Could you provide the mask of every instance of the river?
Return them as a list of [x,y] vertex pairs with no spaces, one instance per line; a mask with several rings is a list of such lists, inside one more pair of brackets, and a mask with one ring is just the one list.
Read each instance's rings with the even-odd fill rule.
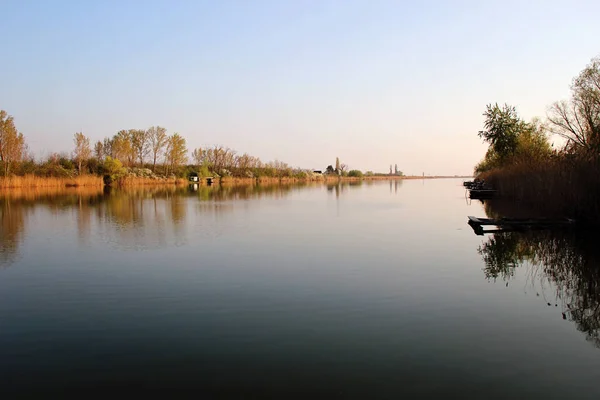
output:
[[101,397],[114,394],[186,396],[197,398],[455,398],[600,399],[600,297],[597,247],[589,234],[537,232],[476,235],[467,224],[467,216],[493,215],[493,204],[466,200],[461,179],[417,180],[276,186],[152,188],[105,191],[86,189],[0,192],[0,394],[2,398],[29,397]]

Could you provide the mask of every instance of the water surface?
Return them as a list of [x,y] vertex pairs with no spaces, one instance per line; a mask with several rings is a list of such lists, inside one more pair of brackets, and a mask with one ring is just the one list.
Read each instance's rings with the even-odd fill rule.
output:
[[105,192],[75,189],[59,193],[29,192],[0,193],[0,393],[16,396],[68,396],[116,394],[124,390],[139,394],[163,393],[222,398],[399,398],[403,396],[475,398],[600,398],[600,352],[597,348],[600,323],[597,254],[588,236],[542,232],[476,236],[466,223],[467,215],[485,216],[491,206],[466,200],[460,179],[297,186],[168,188]]

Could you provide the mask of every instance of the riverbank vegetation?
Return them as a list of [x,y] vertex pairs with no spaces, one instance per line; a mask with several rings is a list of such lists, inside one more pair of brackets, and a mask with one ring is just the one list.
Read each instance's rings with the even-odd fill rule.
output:
[[[17,130],[14,119],[5,111],[0,111],[0,188],[64,186],[91,186],[114,185],[123,186],[174,183],[184,183],[191,174],[196,174],[200,177],[215,177],[224,180],[244,182],[254,180],[265,182],[280,181],[290,182],[347,178],[361,178],[377,174],[350,169],[336,157],[335,167],[330,165],[324,172],[295,168],[279,160],[265,162],[247,153],[240,154],[229,147],[218,145],[208,148],[196,148],[189,152],[185,138],[178,133],[168,134],[166,128],[158,126],[142,129],[121,130],[114,135],[95,142],[81,132],[74,133],[72,152],[54,153],[40,160],[31,155],[24,135]],[[396,175],[401,175],[398,170],[396,166]]]
[[[600,222],[600,56],[593,59],[571,83],[571,99],[554,103],[549,109],[546,120],[535,119],[529,122],[523,121],[512,106],[488,105],[484,114],[485,119],[484,128],[478,135],[490,145],[484,158],[475,168],[476,177],[487,181],[504,197],[511,198],[526,203],[547,215],[557,215],[568,216],[594,223]],[[549,138],[552,134],[564,140],[562,146],[550,145]]]

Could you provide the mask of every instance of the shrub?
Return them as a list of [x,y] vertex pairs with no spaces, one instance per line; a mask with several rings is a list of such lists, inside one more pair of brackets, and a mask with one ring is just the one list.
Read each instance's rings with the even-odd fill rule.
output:
[[103,167],[104,171],[105,171],[104,180],[105,185],[110,185],[114,182],[118,182],[124,178],[127,173],[127,171],[122,164],[118,159],[114,159],[110,157],[106,157]]
[[359,170],[351,170],[348,172],[348,176],[351,177],[356,177],[360,178],[363,177],[363,173]]
[[207,165],[202,165],[199,170],[198,175],[201,177],[208,177],[212,176],[212,174],[209,169]]

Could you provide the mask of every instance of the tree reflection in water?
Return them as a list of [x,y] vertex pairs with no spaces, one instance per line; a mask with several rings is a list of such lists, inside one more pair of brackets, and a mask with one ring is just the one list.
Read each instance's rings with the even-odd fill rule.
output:
[[[517,268],[526,268],[530,284],[545,289],[551,287],[557,300],[547,304],[561,306],[562,318],[575,323],[578,330],[586,334],[586,339],[600,348],[600,266],[599,251],[593,232],[576,232],[530,231],[528,232],[506,232],[493,234],[477,249],[485,264],[484,271],[486,278],[494,280],[501,279],[507,282],[513,277]],[[489,211],[487,216],[494,217],[498,215]]]
[[[102,228],[108,242],[120,248],[131,249],[153,247],[165,247],[169,242],[170,236],[177,245],[186,241],[185,223],[189,212],[220,215],[226,215],[234,210],[231,200],[245,200],[265,197],[274,198],[282,198],[307,185],[303,184],[273,184],[265,185],[253,184],[249,185],[176,186],[172,185],[131,187],[126,189],[96,188],[43,188],[13,189],[0,193],[0,267],[7,267],[14,263],[20,254],[20,246],[26,239],[27,232],[33,229],[32,223],[28,221],[29,217],[41,210],[59,218],[70,218],[71,213],[75,216],[78,240],[82,244],[87,243],[93,229]],[[196,202],[197,206],[192,208],[187,206]]]

